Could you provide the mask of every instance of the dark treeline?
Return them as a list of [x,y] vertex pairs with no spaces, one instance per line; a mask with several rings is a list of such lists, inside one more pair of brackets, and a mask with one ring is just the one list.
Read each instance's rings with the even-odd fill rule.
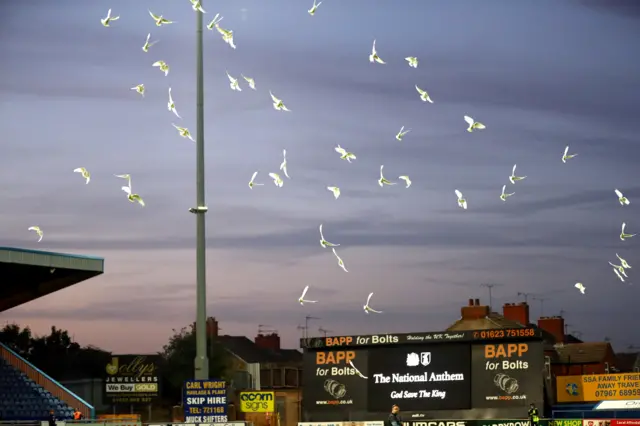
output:
[[[57,381],[74,380],[105,377],[105,366],[110,362],[112,353],[91,345],[83,346],[73,341],[67,330],[62,330],[52,326],[49,335],[37,336],[28,327],[22,328],[16,324],[9,324],[0,330],[0,341]],[[173,334],[161,352],[157,353],[161,356],[160,374],[162,378],[163,398],[169,402],[181,400],[182,383],[193,378],[194,362],[196,352],[194,327],[186,327],[180,330],[173,330]],[[228,362],[225,351],[214,342],[209,342],[210,377],[226,377]]]

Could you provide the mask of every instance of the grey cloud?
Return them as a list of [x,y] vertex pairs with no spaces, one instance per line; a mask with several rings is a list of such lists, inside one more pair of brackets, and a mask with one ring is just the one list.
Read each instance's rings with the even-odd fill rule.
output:
[[596,0],[578,0],[581,4],[594,10],[612,14],[623,17],[634,19],[640,18],[640,3],[633,0],[611,0],[604,2]]
[[[531,201],[519,202],[514,202],[510,204],[508,209],[500,208],[504,206],[495,205],[488,207],[484,207],[477,213],[482,214],[497,214],[520,217],[527,217],[536,215],[543,211],[556,210],[570,210],[574,208],[589,206],[592,211],[604,211],[602,208],[606,206],[615,206],[618,204],[616,196],[613,189],[585,190],[578,192],[568,192],[565,194]],[[631,199],[636,196],[640,196],[640,187],[633,187],[623,190]],[[511,191],[513,187],[509,186],[507,192]],[[515,201],[513,197],[506,201]]]

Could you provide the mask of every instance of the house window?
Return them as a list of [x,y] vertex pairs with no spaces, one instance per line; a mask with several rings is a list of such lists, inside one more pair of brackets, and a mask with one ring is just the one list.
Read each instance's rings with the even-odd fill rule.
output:
[[272,370],[272,386],[275,387],[282,387],[283,385],[283,378],[282,369],[278,368]]
[[260,372],[260,382],[261,387],[265,387],[268,388],[273,386],[272,379],[272,370],[268,369],[261,369]]
[[292,368],[285,368],[285,387],[291,387],[295,388],[299,386],[298,375],[298,369]]

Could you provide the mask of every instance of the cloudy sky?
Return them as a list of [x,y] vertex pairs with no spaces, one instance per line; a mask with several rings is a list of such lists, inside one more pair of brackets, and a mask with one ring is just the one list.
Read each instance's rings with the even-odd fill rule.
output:
[[[325,0],[313,18],[306,13],[311,4],[297,0],[204,0],[206,23],[218,12],[224,16],[223,27],[233,29],[237,50],[230,49],[215,31],[205,31],[205,110],[208,314],[219,318],[223,334],[254,336],[260,323],[279,331],[285,345],[294,348],[307,314],[321,319],[309,321],[312,335],[321,327],[342,334],[443,330],[460,316],[460,308],[471,296],[489,302],[483,283],[493,283],[493,306],[522,300],[518,293],[531,293],[532,316],[539,316],[543,304],[545,315],[564,313],[570,328],[593,342],[609,336],[619,350],[640,343],[640,332],[624,326],[637,316],[638,287],[617,280],[607,262],[618,253],[640,270],[640,237],[622,242],[618,237],[623,220],[631,232],[640,232],[640,184],[637,109],[640,84],[640,61],[630,46],[640,38],[640,8],[626,1],[601,2],[574,0],[483,0],[481,9],[475,1],[379,0]],[[97,345],[116,352],[153,352],[160,349],[173,329],[190,323],[195,315],[195,217],[186,210],[195,205],[195,144],[179,137],[171,122],[195,130],[195,15],[187,0],[43,1],[1,2],[0,51],[0,179],[2,245],[105,257],[104,275],[1,314],[1,321],[16,321],[44,333],[51,324],[69,329],[79,343]],[[114,174],[131,173],[134,190],[146,200],[146,208],[128,202]],[[342,272],[331,252],[319,246],[318,224],[322,223],[328,240],[336,243],[350,273]],[[256,78],[257,90],[231,91],[225,72]],[[268,181],[267,173],[278,171],[286,147],[290,177],[280,189]],[[381,163],[389,179],[409,174],[414,184],[380,188],[376,183]],[[361,307],[370,291],[383,315],[365,317]],[[358,155],[353,165],[340,160],[333,149],[338,143]],[[463,115],[470,115],[487,125],[487,130],[467,133]],[[295,302],[305,284],[318,304],[302,307]],[[176,21],[172,25],[156,28],[146,9]],[[370,64],[367,59],[374,39],[386,65]],[[293,111],[277,112],[271,106],[270,89]],[[108,8],[121,17],[108,29],[99,24]],[[507,179],[515,162],[526,180],[511,186]],[[421,103],[413,85],[427,88],[435,104]],[[166,109],[169,85],[183,121]],[[613,188],[619,188],[633,200],[629,207],[619,206]],[[453,189],[460,189],[468,199],[468,211],[458,208]],[[140,49],[148,32],[159,42],[146,54]],[[246,183],[256,169],[264,186],[249,190]],[[89,186],[72,169],[83,166],[93,173]],[[26,228],[38,224],[46,234],[41,244]],[[151,63],[165,60],[172,68],[167,78]],[[503,203],[499,198],[503,183],[517,194]],[[560,157],[566,145],[579,156],[563,164]],[[413,130],[400,143],[393,138],[402,125]],[[129,89],[141,82],[148,88],[144,98]],[[326,186],[340,186],[343,195],[335,201]],[[421,59],[417,70],[406,66],[407,55]],[[578,280],[588,288],[584,297],[572,287]],[[628,281],[640,284],[632,271]]]

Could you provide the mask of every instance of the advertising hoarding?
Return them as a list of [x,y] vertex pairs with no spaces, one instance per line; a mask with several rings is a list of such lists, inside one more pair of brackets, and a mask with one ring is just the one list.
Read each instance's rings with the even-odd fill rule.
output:
[[319,412],[333,411],[342,406],[353,411],[365,410],[367,405],[367,380],[359,376],[355,368],[351,367],[351,362],[363,376],[367,377],[368,366],[368,350],[336,350],[332,351],[316,351],[304,353],[304,402],[307,410]]
[[183,403],[185,419],[185,423],[225,423],[228,421],[227,414],[227,390],[225,380],[194,380],[186,381],[183,386]]
[[623,373],[621,374],[601,374],[574,376],[558,376],[556,379],[557,393],[557,399],[559,403],[566,402],[589,402],[604,401],[627,400],[635,400],[640,399],[640,373]]
[[394,347],[370,351],[368,359],[368,390],[368,410],[373,412],[387,409],[394,404],[400,405],[403,411],[414,411],[460,409],[470,409],[470,346],[465,344],[448,344],[446,345],[431,345]]
[[515,406],[524,406],[542,399],[543,391],[543,347],[541,342],[530,342],[480,344],[472,346],[472,404],[474,408],[493,408]]
[[452,342],[474,342],[492,340],[538,340],[542,338],[541,330],[532,327],[523,327],[523,328],[465,331],[445,332],[426,332],[402,334],[386,334],[351,336],[332,336],[300,339],[300,348],[330,348],[344,346],[354,347],[363,346],[379,346]]
[[611,426],[611,419],[583,419],[582,424],[582,426]]
[[147,404],[160,395],[160,378],[159,374],[160,356],[156,355],[114,355],[109,363],[105,365],[104,392],[105,402],[112,404]]
[[241,412],[250,413],[268,413],[275,412],[275,393],[271,391],[245,391],[239,393],[240,409]]

